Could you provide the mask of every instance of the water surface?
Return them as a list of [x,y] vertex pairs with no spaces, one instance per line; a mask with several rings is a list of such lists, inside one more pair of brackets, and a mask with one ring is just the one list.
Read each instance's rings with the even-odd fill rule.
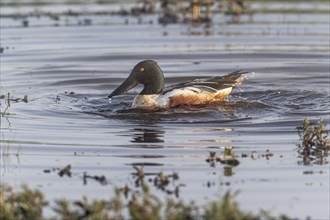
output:
[[[137,17],[105,16],[94,15],[71,17],[62,16],[57,22],[45,17],[29,19],[29,26],[24,28],[20,19],[4,18],[1,23],[1,47],[5,48],[1,56],[1,95],[11,94],[12,100],[6,116],[1,118],[1,181],[15,186],[26,183],[33,187],[40,187],[48,199],[61,198],[77,199],[85,195],[91,198],[109,198],[113,192],[112,187],[132,183],[132,165],[144,164],[146,172],[178,172],[180,177],[180,199],[193,200],[203,206],[228,190],[239,191],[237,201],[244,210],[270,209],[274,215],[282,213],[299,218],[327,219],[329,215],[329,164],[317,165],[304,165],[296,150],[299,140],[296,129],[308,115],[314,123],[321,116],[329,130],[329,83],[329,14],[257,14],[252,17],[242,16],[241,23],[233,24],[228,16],[214,14],[214,24],[209,28],[178,24],[163,26],[157,24],[157,15],[144,16],[140,25]],[[109,102],[107,97],[127,76],[135,64],[144,59],[155,59],[163,70],[168,85],[193,79],[222,75],[239,69],[255,72],[248,75],[245,83],[235,89],[228,101],[208,106],[186,107],[165,111],[143,112],[130,109],[130,102],[142,87],[137,87],[132,91]],[[238,156],[239,166],[229,168],[217,162],[214,167],[206,162],[210,151],[216,151],[219,155],[230,145]],[[87,185],[83,185],[83,172],[95,175],[104,175],[111,183],[105,186],[89,180]],[[72,166],[73,177],[59,177],[53,169],[62,168],[69,164]],[[85,18],[91,19],[92,25],[81,25]],[[5,99],[1,99],[1,112],[6,108]],[[23,95],[28,95],[28,103],[22,101]],[[268,149],[274,156],[265,157]],[[125,19],[129,19],[129,24],[125,24]],[[110,8],[121,8],[117,5]]]

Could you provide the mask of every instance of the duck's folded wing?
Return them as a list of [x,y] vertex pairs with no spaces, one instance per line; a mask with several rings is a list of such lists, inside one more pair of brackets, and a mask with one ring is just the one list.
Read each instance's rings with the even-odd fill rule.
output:
[[225,89],[231,87],[235,87],[235,86],[240,84],[244,81],[244,77],[242,75],[247,73],[249,72],[243,71],[236,71],[231,73],[224,76],[219,76],[206,79],[199,79],[187,82],[172,85],[165,88],[164,93],[166,93],[175,89],[178,89],[186,87],[194,87],[199,89],[202,90],[210,92],[216,92],[219,90]]

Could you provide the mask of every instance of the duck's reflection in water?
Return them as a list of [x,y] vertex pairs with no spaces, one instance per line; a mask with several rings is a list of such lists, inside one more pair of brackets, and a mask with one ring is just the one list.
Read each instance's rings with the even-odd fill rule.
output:
[[133,160],[132,163],[127,163],[128,165],[137,166],[163,166],[164,164],[159,162],[158,158],[164,158],[164,155],[158,153],[158,149],[164,149],[164,141],[163,139],[165,132],[161,127],[155,126],[149,126],[143,127],[141,126],[130,129],[128,132],[131,138],[130,143],[131,141],[133,147],[137,149],[142,149],[132,154],[126,155],[126,157],[134,158],[134,162]]
[[165,131],[159,129],[143,128],[135,128],[131,131],[133,132],[133,137],[131,141],[133,143],[162,143],[165,141],[161,138],[163,138]]

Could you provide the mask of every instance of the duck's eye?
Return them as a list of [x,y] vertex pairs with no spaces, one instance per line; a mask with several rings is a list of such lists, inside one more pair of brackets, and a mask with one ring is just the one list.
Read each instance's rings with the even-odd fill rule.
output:
[[140,68],[140,72],[144,72],[145,69],[142,67]]

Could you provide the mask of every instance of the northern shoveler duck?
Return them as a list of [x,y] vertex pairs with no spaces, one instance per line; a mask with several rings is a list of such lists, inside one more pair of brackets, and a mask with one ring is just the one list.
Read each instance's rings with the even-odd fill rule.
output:
[[150,60],[146,60],[141,62],[140,62],[135,66],[126,80],[107,97],[110,99],[125,92],[140,84],[144,86],[143,90],[135,97],[132,104],[132,108],[136,108],[149,110],[168,109],[186,105],[190,106],[195,105],[203,105],[218,101],[222,101],[229,96],[234,87],[242,83],[244,80],[243,74],[248,72],[236,71],[224,76],[218,76],[206,79],[198,79],[165,87],[164,86],[165,82],[163,73],[157,62]]

